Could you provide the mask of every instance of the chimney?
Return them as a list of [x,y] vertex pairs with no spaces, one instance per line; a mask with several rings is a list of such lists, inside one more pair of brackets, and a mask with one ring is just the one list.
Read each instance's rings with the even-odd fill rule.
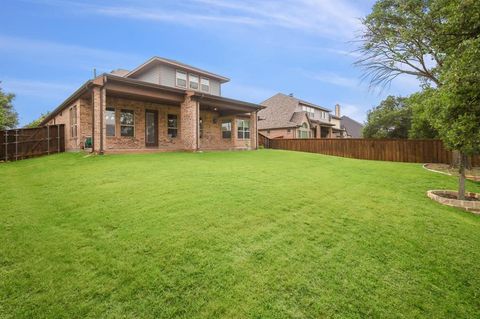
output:
[[341,105],[337,104],[335,106],[335,115],[338,117],[342,116],[340,114],[340,106]]

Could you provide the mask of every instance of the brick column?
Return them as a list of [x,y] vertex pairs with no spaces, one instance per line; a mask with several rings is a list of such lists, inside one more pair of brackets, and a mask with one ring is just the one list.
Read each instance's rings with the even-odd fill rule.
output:
[[181,138],[183,142],[185,150],[194,151],[198,150],[199,119],[199,103],[191,98],[194,92],[188,91],[186,95],[184,100],[181,105],[181,114],[180,118],[181,122],[180,124]]
[[102,154],[105,149],[106,145],[106,133],[104,115],[105,117],[106,103],[106,92],[104,88],[98,87],[94,87],[92,91],[92,105],[93,109],[92,116],[93,114],[92,128],[93,150],[94,152]]
[[321,138],[321,127],[322,126],[318,125],[316,127],[316,138]]
[[252,150],[256,150],[257,148],[257,139],[258,135],[257,126],[257,113],[255,112],[251,112],[250,117],[250,136],[251,148]]
[[331,138],[333,137],[333,131],[332,127],[329,127],[329,130],[328,137]]
[[232,123],[231,127],[232,131],[231,140],[233,147],[234,148],[238,147],[237,146],[238,137],[237,132],[237,119],[234,115],[232,118]]

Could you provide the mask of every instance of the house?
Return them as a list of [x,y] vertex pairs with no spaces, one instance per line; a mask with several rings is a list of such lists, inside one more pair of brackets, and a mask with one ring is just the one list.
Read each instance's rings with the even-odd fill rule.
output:
[[154,57],[130,71],[119,69],[87,81],[43,120],[42,125],[65,124],[66,130],[66,150],[78,150],[90,145],[96,153],[136,150],[186,150],[191,151],[202,150],[257,149],[257,113],[263,106],[255,104],[223,97],[221,93],[223,84],[230,80],[226,77],[169,59]]
[[344,129],[348,137],[355,138],[362,138],[363,134],[362,133],[364,125],[354,120],[347,116],[342,116],[340,120],[341,124],[341,128]]
[[331,114],[331,110],[315,104],[296,98],[292,94],[288,95],[278,93],[260,104],[266,107],[258,112],[258,132],[269,138],[338,138],[345,137],[345,130],[341,128],[340,121],[340,106],[336,104],[336,114]]

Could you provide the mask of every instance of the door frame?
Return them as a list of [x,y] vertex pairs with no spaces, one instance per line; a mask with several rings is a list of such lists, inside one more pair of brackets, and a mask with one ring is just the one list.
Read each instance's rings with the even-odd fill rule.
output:
[[[159,142],[158,127],[158,112],[157,110],[153,110],[145,109],[145,146],[148,147],[158,147]],[[154,115],[154,127],[155,142],[153,143],[148,143],[147,136],[147,113],[153,113]]]

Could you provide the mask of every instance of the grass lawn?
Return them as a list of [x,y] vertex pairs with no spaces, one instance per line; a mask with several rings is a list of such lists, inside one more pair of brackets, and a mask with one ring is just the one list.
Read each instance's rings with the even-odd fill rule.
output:
[[[364,161],[296,152],[264,150],[253,152],[174,153],[86,157],[82,154],[68,153],[0,165],[0,318],[7,318],[304,318],[340,317],[413,318],[480,318],[480,217],[441,205],[428,199],[424,193],[429,189],[456,189],[456,178],[430,172],[416,164]],[[468,181],[468,190],[480,192],[480,184]]]

